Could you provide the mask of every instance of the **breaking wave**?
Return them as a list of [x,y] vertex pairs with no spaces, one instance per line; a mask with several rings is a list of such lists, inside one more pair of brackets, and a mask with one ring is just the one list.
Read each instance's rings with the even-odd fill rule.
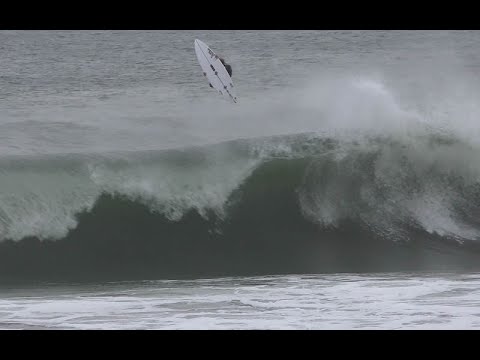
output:
[[[323,131],[240,139],[209,145],[168,150],[94,154],[29,156],[3,156],[0,161],[0,279],[147,278],[304,272],[377,271],[478,268],[480,257],[480,148],[464,134],[432,130],[431,123],[421,122],[418,114],[401,109],[386,90],[374,82],[358,82],[355,86],[363,97],[350,102],[347,109],[338,104],[328,107],[328,94],[323,94],[326,103],[322,104]],[[309,114],[317,110],[311,107],[298,105]],[[356,118],[356,126],[347,126],[347,119]]]

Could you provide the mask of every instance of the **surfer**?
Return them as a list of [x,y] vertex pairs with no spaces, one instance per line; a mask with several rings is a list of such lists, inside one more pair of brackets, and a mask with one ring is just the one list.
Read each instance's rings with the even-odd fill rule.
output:
[[[219,58],[219,59],[222,63],[226,69],[230,77],[232,77],[232,68],[230,64],[226,63],[224,59],[220,57]],[[212,86],[210,82],[209,85],[212,89],[214,87]]]
[[232,69],[231,65],[227,64],[223,58],[219,58],[222,63],[225,67],[230,77],[232,77]]

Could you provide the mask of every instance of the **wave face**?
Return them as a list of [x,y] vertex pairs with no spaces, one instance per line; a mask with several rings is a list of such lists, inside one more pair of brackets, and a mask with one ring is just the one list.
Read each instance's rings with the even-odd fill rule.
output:
[[2,160],[2,187],[0,221],[0,274],[3,279],[28,278],[50,279],[177,277],[300,272],[381,271],[478,267],[480,257],[478,216],[480,208],[479,188],[480,164],[476,150],[461,142],[437,137],[411,138],[409,145],[387,138],[374,138],[362,143],[321,138],[311,134],[228,142],[216,145],[172,151],[147,152],[100,157],[72,156],[60,158]]

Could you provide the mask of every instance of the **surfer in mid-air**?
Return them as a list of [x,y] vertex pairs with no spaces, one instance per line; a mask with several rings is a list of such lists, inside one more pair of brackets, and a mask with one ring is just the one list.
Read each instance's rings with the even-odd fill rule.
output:
[[208,45],[196,38],[194,42],[195,53],[200,66],[203,71],[203,75],[208,81],[209,86],[228,99],[237,104],[237,98],[236,96],[232,78],[233,72],[232,66],[226,62],[224,57],[218,55],[208,47]]
[[[226,63],[224,59],[220,57],[219,58],[219,59],[222,63],[227,71],[230,77],[232,77],[232,68],[230,64]],[[213,87],[209,82],[210,87],[213,88]]]

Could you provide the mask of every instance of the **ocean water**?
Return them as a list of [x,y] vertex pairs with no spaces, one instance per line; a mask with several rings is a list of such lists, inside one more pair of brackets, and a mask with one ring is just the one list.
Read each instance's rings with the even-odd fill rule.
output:
[[[480,81],[480,31],[203,31],[0,31],[0,328],[123,329],[343,329],[478,328],[478,274],[480,270]],[[233,104],[208,87],[195,57],[193,42],[199,37],[230,63],[239,103]]]

